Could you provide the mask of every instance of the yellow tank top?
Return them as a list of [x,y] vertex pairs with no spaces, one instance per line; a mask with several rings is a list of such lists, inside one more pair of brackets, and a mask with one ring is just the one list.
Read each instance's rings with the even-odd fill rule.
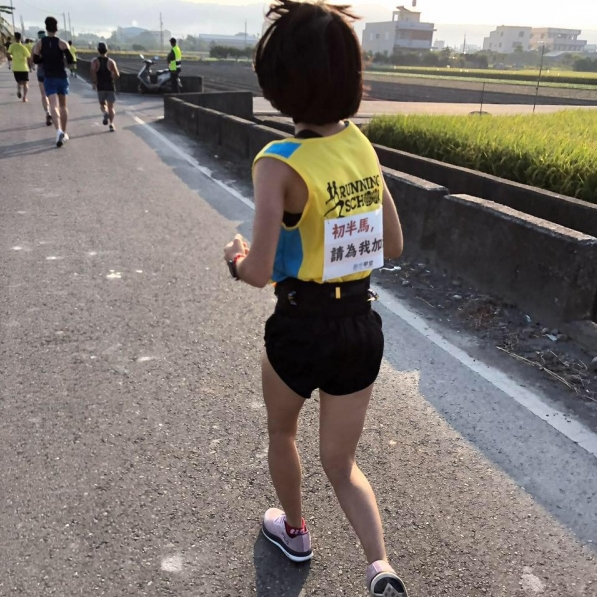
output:
[[333,136],[307,139],[293,138],[270,143],[257,155],[254,165],[262,158],[273,158],[286,163],[300,175],[308,189],[308,201],[298,224],[293,227],[282,226],[272,278],[273,282],[280,282],[288,278],[320,283],[326,282],[335,283],[352,281],[367,278],[373,269],[383,264],[383,234],[382,217],[383,181],[378,160],[374,148],[357,126],[349,122],[345,130]]

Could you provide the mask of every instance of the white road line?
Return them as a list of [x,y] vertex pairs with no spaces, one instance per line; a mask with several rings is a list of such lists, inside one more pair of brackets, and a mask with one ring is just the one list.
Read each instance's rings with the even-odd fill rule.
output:
[[247,206],[254,210],[255,207],[254,203],[230,186],[214,177],[212,171],[205,167],[200,165],[197,160],[187,154],[154,128],[137,116],[129,112],[128,114],[139,124],[145,126],[147,130],[159,139],[162,143],[213,182],[225,190]]
[[[496,368],[476,360],[430,327],[426,321],[404,305],[405,304],[387,291],[379,288],[375,288],[380,298],[380,302],[389,310],[437,346],[452,356],[462,364],[498,389],[592,455],[597,457],[597,434],[582,424],[573,420],[563,412],[549,406],[540,395],[522,386],[506,374]],[[214,178],[211,170],[202,166],[158,131],[140,118],[129,112],[129,114],[138,124],[142,125],[173,152],[201,173],[251,209],[255,208],[254,203],[236,190],[225,183]]]

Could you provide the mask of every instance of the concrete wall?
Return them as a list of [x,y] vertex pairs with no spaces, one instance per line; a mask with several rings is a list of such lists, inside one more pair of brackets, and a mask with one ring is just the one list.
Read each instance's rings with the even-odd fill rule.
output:
[[194,105],[215,110],[222,113],[238,117],[247,120],[253,120],[253,93],[244,91],[219,92],[199,93],[186,93],[178,95],[185,101]]
[[[177,96],[164,96],[164,108],[165,120],[177,126],[198,140],[219,145],[235,155],[252,161],[265,145],[272,141],[287,138],[288,134],[272,128],[258,125],[251,121],[186,102],[186,95]],[[221,106],[227,103],[221,96],[218,100]],[[211,95],[222,96],[226,94],[203,94],[207,96]],[[234,104],[235,98],[231,98],[230,105]],[[238,96],[235,91],[230,94]]]
[[479,172],[399,151],[378,145],[374,145],[382,164],[389,168],[424,178],[449,189],[452,194],[469,194],[507,206],[528,214],[592,236],[597,236],[597,205],[592,204],[532,187],[516,183]]
[[[404,229],[406,256],[426,258],[437,268],[462,277],[477,287],[500,296],[548,322],[597,319],[597,238],[482,198],[450,194],[446,186],[384,167],[384,174],[398,208]],[[177,97],[167,96],[165,100],[165,119],[198,140],[217,144],[232,154],[249,162],[269,142],[290,137],[288,133],[188,103]]]

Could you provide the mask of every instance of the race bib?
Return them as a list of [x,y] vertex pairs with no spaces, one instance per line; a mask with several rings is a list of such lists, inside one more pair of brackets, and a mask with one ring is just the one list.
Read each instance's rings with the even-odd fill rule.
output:
[[383,218],[382,207],[377,210],[363,214],[341,218],[325,220],[325,251],[323,275],[323,281],[339,278],[365,271],[380,268],[384,265],[383,236]]

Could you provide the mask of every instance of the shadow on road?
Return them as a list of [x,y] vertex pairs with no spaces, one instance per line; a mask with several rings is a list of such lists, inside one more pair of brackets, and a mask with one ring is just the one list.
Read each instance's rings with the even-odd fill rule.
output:
[[[20,128],[4,129],[0,130],[0,134],[5,134],[15,132],[20,132],[24,130],[26,130],[22,127],[18,127]],[[27,130],[34,130],[43,128],[47,128],[46,127],[45,123],[41,123],[36,125],[26,127]]]
[[10,146],[7,146],[0,148],[0,159],[5,159],[14,157],[35,155],[46,152],[52,149],[52,141],[49,137],[48,139],[28,142]]
[[279,550],[265,539],[260,532],[254,546],[254,562],[256,573],[256,597],[304,597],[303,587],[310,572],[310,562],[302,564],[294,564],[285,558]]
[[[5,159],[13,157],[36,155],[52,151],[57,149],[54,142],[55,130],[47,139],[22,143],[21,144],[0,148],[0,159]],[[71,142],[76,142],[76,140],[88,137],[94,137],[106,133],[106,131],[97,129],[98,131],[91,134],[83,135],[71,134],[71,141],[64,145],[66,149]]]

